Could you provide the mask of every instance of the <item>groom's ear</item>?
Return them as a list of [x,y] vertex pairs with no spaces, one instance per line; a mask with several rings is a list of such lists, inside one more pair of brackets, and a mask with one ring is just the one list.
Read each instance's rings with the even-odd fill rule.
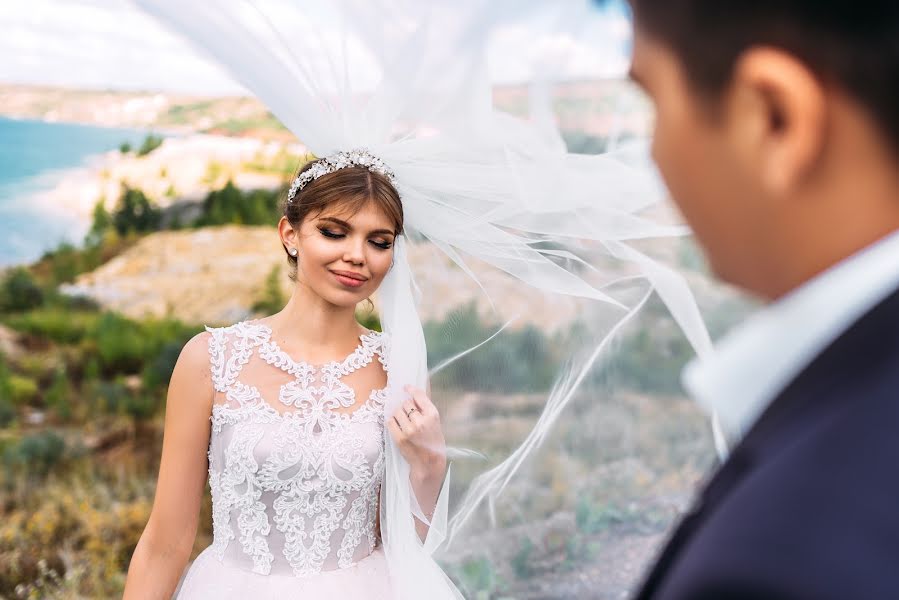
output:
[[827,126],[827,94],[823,84],[807,66],[793,55],[778,49],[769,47],[756,47],[745,50],[735,63],[730,88],[724,99],[725,121],[735,157],[742,163],[741,167],[773,198],[785,198],[797,191],[816,167],[825,149]]

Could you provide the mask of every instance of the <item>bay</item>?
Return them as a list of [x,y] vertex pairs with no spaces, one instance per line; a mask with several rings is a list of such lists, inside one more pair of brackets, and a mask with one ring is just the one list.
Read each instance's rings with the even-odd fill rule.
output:
[[63,202],[57,207],[36,201],[40,194],[52,189],[73,169],[83,168],[99,155],[117,149],[125,141],[134,148],[138,147],[149,132],[135,129],[111,128],[65,123],[0,118],[0,266],[31,262],[37,259],[46,251],[65,241],[79,245],[84,234],[85,223],[76,221]]

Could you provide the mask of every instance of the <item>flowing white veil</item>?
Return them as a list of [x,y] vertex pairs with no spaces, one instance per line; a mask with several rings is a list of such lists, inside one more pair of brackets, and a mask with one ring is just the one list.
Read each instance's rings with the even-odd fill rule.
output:
[[[565,360],[529,361],[530,373],[545,366],[543,398],[531,426],[511,435],[517,443],[488,451],[448,430],[448,442],[490,455],[486,464],[451,449],[450,459],[461,456],[453,468],[465,470],[464,488],[445,484],[424,545],[417,537],[412,514],[427,522],[408,484],[409,467],[388,435],[381,521],[386,554],[398,598],[453,598],[462,596],[432,556],[435,550],[456,538],[467,523],[489,521],[500,494],[551,430],[553,423],[590,378],[613,339],[655,292],[698,353],[707,351],[709,339],[685,279],[639,247],[643,242],[685,234],[684,228],[652,217],[651,206],[665,197],[643,152],[624,149],[595,156],[570,154],[551,119],[548,103],[536,87],[530,99],[530,119],[524,120],[495,109],[485,66],[489,33],[501,19],[527,11],[531,2],[500,0],[347,0],[339,2],[136,0],[141,7],[210,55],[274,113],[317,157],[364,146],[393,169],[404,206],[407,234],[397,241],[394,266],[379,291],[379,315],[390,340],[388,415],[397,410],[404,384],[428,385],[428,351],[435,385],[439,376],[465,379],[461,388],[493,390],[516,361],[500,357],[494,370],[453,370],[465,361],[477,360],[495,343],[491,335],[527,335],[519,325],[528,311],[539,320],[559,321],[559,335],[550,353]],[[471,310],[497,325],[484,336],[466,329],[458,312],[438,310],[463,279],[477,290]],[[423,320],[444,323],[424,333]],[[548,301],[534,306],[529,300],[538,296]],[[509,376],[508,389],[521,379]]]

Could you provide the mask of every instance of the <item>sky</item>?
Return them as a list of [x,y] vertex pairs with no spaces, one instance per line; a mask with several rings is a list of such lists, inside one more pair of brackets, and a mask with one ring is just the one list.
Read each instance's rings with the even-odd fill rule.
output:
[[[0,82],[94,89],[143,90],[210,95],[245,93],[223,70],[200,54],[186,41],[166,29],[127,0],[5,0],[0,6]],[[536,65],[545,64],[547,60],[560,66],[559,77],[565,79],[591,79],[599,77],[623,77],[627,70],[630,36],[629,21],[622,3],[613,1],[600,10],[591,0],[552,0],[528,16],[514,15],[495,32],[487,49],[490,78],[498,84],[526,81]],[[311,6],[333,0],[294,0]]]

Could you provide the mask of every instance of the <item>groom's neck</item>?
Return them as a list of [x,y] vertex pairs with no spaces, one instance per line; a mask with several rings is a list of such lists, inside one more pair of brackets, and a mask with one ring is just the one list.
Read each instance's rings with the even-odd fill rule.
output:
[[778,225],[772,226],[769,276],[765,277],[761,295],[770,299],[776,299],[800,287],[816,276],[899,229],[899,162],[888,145],[875,140],[854,139],[850,136],[842,136],[838,147],[834,148],[804,191],[784,206],[783,217]]

